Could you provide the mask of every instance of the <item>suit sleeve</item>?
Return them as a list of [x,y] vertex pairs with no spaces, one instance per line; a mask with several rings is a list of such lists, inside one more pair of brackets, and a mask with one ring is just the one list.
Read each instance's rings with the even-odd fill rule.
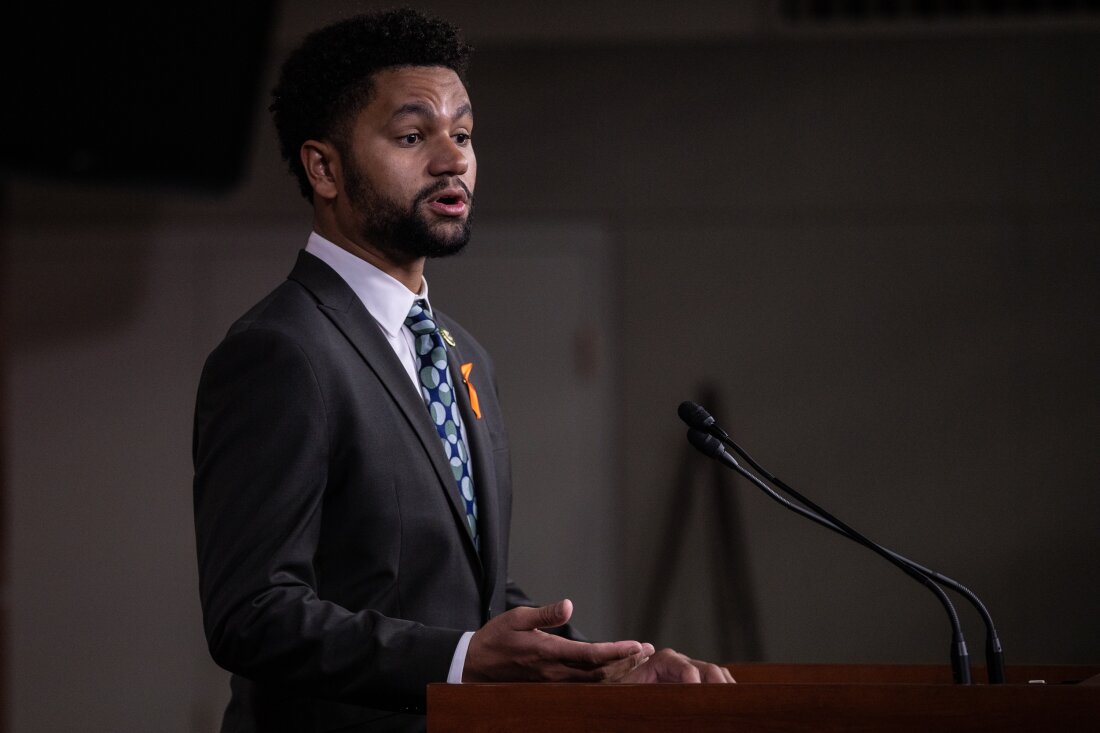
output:
[[318,597],[313,559],[318,543],[331,446],[324,396],[305,350],[287,337],[274,331],[251,329],[230,335],[208,359],[199,386],[193,440],[195,524],[204,624],[211,653],[217,664],[248,679],[280,685],[301,693],[342,702],[399,710],[422,709],[427,683],[444,680],[462,630],[430,627],[366,610],[353,611]]

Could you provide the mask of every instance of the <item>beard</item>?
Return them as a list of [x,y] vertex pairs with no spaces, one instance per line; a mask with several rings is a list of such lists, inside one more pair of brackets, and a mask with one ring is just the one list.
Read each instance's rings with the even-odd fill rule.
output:
[[[358,169],[352,167],[346,171],[346,189],[350,200],[364,218],[359,231],[365,239],[395,261],[408,261],[424,257],[435,258],[457,255],[468,243],[472,229],[473,198],[466,186],[456,178],[451,181],[441,180],[419,191],[408,207],[402,207],[400,203],[387,197],[377,190]],[[457,221],[453,223],[440,222],[434,227],[418,210],[435,193],[457,183],[467,192],[467,216],[456,229]]]

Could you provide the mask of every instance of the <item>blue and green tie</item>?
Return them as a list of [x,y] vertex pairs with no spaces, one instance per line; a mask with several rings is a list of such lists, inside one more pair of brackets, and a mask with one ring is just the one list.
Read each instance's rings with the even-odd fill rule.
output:
[[419,362],[418,375],[422,395],[435,425],[465,508],[467,528],[477,548],[479,544],[477,521],[478,515],[471,470],[470,456],[464,434],[463,424],[457,406],[456,395],[449,376],[447,350],[438,327],[423,300],[418,300],[413,305],[404,323],[414,334],[414,348]]

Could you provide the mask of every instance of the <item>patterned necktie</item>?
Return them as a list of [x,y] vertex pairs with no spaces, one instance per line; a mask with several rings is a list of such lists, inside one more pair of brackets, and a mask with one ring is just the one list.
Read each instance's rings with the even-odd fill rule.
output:
[[480,548],[477,524],[478,513],[474,492],[469,454],[463,428],[447,366],[447,351],[437,325],[426,307],[425,301],[418,300],[413,305],[404,323],[414,333],[414,347],[419,362],[418,377],[422,394],[438,433],[465,507],[467,527],[476,547]]

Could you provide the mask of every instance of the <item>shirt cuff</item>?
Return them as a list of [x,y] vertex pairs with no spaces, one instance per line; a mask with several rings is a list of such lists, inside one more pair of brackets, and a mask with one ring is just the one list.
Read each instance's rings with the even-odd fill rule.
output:
[[463,634],[456,647],[448,673],[447,682],[454,684],[461,684],[465,660],[469,644],[474,632],[468,631]]

